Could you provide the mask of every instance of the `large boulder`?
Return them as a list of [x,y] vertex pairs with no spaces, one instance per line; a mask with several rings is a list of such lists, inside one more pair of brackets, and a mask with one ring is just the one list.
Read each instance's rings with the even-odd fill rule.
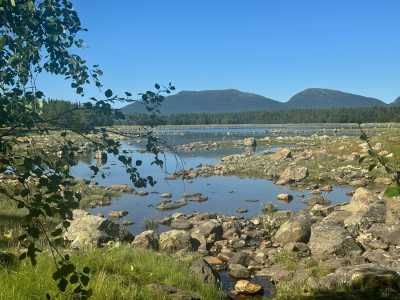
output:
[[354,193],[350,202],[345,208],[350,211],[353,212],[366,211],[369,209],[370,205],[377,201],[378,200],[378,196],[374,193],[367,189],[361,187],[357,189]]
[[363,264],[352,266],[342,267],[322,278],[320,282],[322,287],[329,290],[334,290],[346,288],[354,292],[358,291],[384,295],[388,292],[398,296],[400,291],[400,275],[395,271],[373,264]]
[[221,240],[223,235],[223,228],[220,222],[214,219],[212,219],[198,225],[197,227],[193,229],[191,233],[191,237],[194,241],[196,250],[197,249],[200,251],[206,252],[210,248],[214,242]]
[[157,233],[153,230],[147,230],[137,235],[132,243],[133,248],[134,247],[146,249],[158,250],[159,246],[159,237]]
[[190,271],[202,281],[206,283],[215,284],[219,283],[219,277],[217,273],[213,271],[212,267],[203,259],[199,259],[192,262],[192,263],[190,267]]
[[308,168],[306,167],[302,167],[288,166],[290,167],[286,168],[280,176],[278,182],[277,180],[277,184],[283,185],[296,182],[299,182],[305,179],[308,175]]
[[362,250],[358,244],[352,237],[348,231],[341,225],[337,223],[330,221],[320,221],[322,222],[313,225],[311,229],[311,235],[309,243],[309,247],[311,251],[313,257],[322,259],[333,256],[339,256],[339,257],[356,255],[361,254]]
[[280,226],[274,237],[275,241],[283,245],[285,245],[291,242],[302,242],[307,243],[310,237],[311,231],[311,219],[306,215],[298,215],[293,217],[292,217],[287,221]]
[[170,252],[174,252],[182,250],[187,251],[192,251],[193,249],[192,240],[189,233],[183,230],[169,230],[171,231],[164,232],[160,234],[159,245],[160,250]]
[[64,235],[65,240],[71,243],[71,247],[79,249],[91,246],[99,246],[111,240],[120,241],[132,241],[134,237],[126,228],[126,227],[111,221],[103,217],[93,215],[83,210],[73,210],[73,218],[70,222],[70,226]]
[[386,223],[390,225],[400,225],[400,197],[385,197],[386,209]]

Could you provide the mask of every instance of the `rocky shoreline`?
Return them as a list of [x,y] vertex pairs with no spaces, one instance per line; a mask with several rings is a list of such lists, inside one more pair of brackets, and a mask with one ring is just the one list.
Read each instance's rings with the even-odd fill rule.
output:
[[249,219],[205,213],[197,213],[188,215],[176,213],[158,222],[171,228],[159,234],[154,230],[147,230],[134,237],[121,225],[116,224],[103,217],[91,215],[85,212],[77,211],[65,238],[72,247],[81,249],[89,245],[99,245],[116,246],[121,242],[130,243],[132,247],[137,247],[174,254],[178,257],[193,256],[200,256],[202,264],[199,276],[203,276],[205,281],[212,280],[218,281],[218,272],[227,271],[235,283],[235,287],[227,293],[234,299],[239,295],[261,295],[263,287],[253,279],[260,278],[274,284],[277,294],[286,286],[301,287],[303,294],[343,291],[362,292],[369,291],[378,292],[384,296],[399,296],[400,289],[400,198],[387,198],[382,195],[364,188],[358,188],[349,203],[341,205],[329,205],[329,203],[314,203],[300,212],[266,210],[262,215]]

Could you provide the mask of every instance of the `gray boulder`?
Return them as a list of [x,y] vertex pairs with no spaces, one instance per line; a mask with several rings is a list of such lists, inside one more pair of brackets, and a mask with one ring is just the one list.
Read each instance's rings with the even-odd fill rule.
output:
[[291,242],[302,242],[307,243],[310,237],[311,231],[311,220],[308,216],[304,215],[299,215],[292,217],[287,221],[280,226],[274,237],[275,241],[283,245],[287,244]]
[[203,259],[199,259],[192,262],[192,263],[189,270],[203,282],[211,284],[215,284],[219,283],[219,277],[217,273],[213,271],[212,267]]
[[147,230],[137,235],[132,243],[133,248],[134,247],[146,249],[158,250],[159,248],[159,237],[157,233],[153,230]]
[[187,251],[192,251],[193,249],[192,240],[189,233],[185,231],[181,230],[169,230],[171,231],[164,232],[160,234],[159,245],[160,250],[170,252],[174,252],[182,250]]

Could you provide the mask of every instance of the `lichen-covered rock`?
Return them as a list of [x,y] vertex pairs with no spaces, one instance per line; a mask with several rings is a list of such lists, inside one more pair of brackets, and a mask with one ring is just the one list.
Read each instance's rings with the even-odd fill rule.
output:
[[71,247],[80,249],[89,246],[99,246],[111,240],[124,241],[133,241],[133,236],[124,226],[115,223],[103,217],[93,215],[83,210],[74,210],[73,215],[73,220],[71,220],[70,225],[64,236],[65,240],[71,243]]
[[282,185],[288,184],[290,183],[299,182],[305,179],[308,175],[308,168],[306,167],[296,167],[288,166],[290,167],[286,168],[280,176],[278,182],[277,180],[277,184]]
[[321,284],[324,289],[332,290],[345,287],[354,291],[370,291],[375,293],[379,292],[383,295],[389,291],[398,295],[400,291],[400,275],[395,271],[373,264],[361,264],[363,265],[358,265],[338,268],[335,272],[328,275],[321,279]]
[[213,271],[213,270],[209,264],[203,259],[199,259],[192,262],[192,263],[189,270],[203,282],[211,284],[217,284],[219,281],[219,277],[217,273]]
[[137,235],[132,243],[133,248],[134,247],[146,249],[158,250],[159,248],[159,237],[157,233],[153,230],[147,230]]
[[251,295],[255,295],[261,292],[262,292],[263,288],[261,285],[254,283],[249,282],[251,281],[245,280],[240,280],[236,282],[234,289],[238,294]]
[[298,215],[291,218],[280,226],[274,237],[275,241],[283,245],[287,244],[291,242],[302,242],[307,243],[310,237],[311,231],[311,221],[309,217],[305,215]]
[[325,258],[329,257],[333,255],[341,257],[346,256],[358,255],[362,253],[362,249],[345,228],[340,224],[329,221],[320,221],[322,222],[313,225],[311,229],[311,235],[309,243],[309,247],[311,251],[313,257],[318,258]]
[[164,232],[160,234],[159,244],[160,250],[170,252],[174,252],[182,250],[187,251],[192,251],[193,249],[192,240],[189,233],[185,231],[181,230],[169,230],[171,231]]

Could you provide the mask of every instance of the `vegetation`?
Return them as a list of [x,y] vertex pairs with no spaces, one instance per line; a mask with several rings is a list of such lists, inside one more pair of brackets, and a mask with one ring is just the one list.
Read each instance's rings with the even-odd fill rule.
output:
[[[76,158],[79,147],[72,132],[94,145],[104,158],[108,155],[114,155],[123,163],[132,182],[137,188],[155,184],[152,176],[142,177],[139,171],[141,161],[119,152],[120,143],[112,138],[106,128],[96,128],[99,123],[108,122],[118,116],[111,108],[111,104],[117,101],[133,102],[137,101],[129,91],[120,96],[105,88],[100,79],[103,73],[97,64],[90,67],[82,57],[74,52],[83,46],[83,41],[78,35],[85,30],[82,26],[78,15],[70,0],[0,0],[0,174],[3,178],[0,182],[0,199],[10,202],[24,213],[21,226],[22,231],[18,238],[19,256],[21,260],[28,258],[34,267],[38,262],[38,254],[44,251],[43,242],[49,248],[53,264],[53,277],[60,292],[72,291],[77,298],[87,299],[93,293],[88,286],[91,271],[89,267],[75,265],[71,257],[58,249],[57,245],[63,241],[62,234],[69,226],[73,208],[78,208],[82,195],[76,188],[77,182],[70,174],[70,169],[76,162]],[[85,100],[83,106],[77,105],[71,107],[61,102],[50,102],[42,104],[46,94],[36,84],[36,79],[41,73],[46,73],[64,78],[79,97]],[[154,91],[147,91],[139,96],[150,113],[154,113],[164,98],[163,94],[170,92],[174,87],[170,85],[164,88],[156,83]],[[54,152],[34,143],[26,134],[34,133],[44,136],[49,135],[52,128],[58,130],[60,140]],[[148,139],[147,150],[154,153],[154,164],[163,165],[158,155],[161,150],[151,131],[143,134]],[[87,85],[95,85],[104,95],[99,99],[95,97],[86,98]],[[60,221],[60,225],[50,232],[47,225],[55,220]],[[91,168],[94,176],[101,170],[94,164]],[[45,295],[48,299],[52,297],[50,292]]]
[[[303,123],[375,123],[400,122],[400,106],[388,106],[386,107],[346,108],[316,109],[307,109],[281,110],[273,112],[266,111],[248,112],[224,113],[200,113],[176,114],[157,116],[157,123],[161,125],[189,125],[232,124],[280,124]],[[152,116],[148,114],[136,114],[128,115],[125,120],[116,121],[117,124],[142,125],[148,124]]]
[[[92,271],[92,278],[88,286],[93,292],[92,299],[105,300],[110,299],[168,299],[166,295],[147,288],[146,284],[157,283],[175,287],[198,295],[201,299],[212,300],[222,299],[221,293],[214,285],[206,285],[195,277],[189,270],[189,262],[179,262],[176,258],[158,253],[123,246],[115,248],[91,250],[85,253],[76,253],[72,259],[78,268],[89,267]],[[13,299],[17,300],[34,299],[42,299],[44,294],[49,291],[55,295],[59,294],[56,284],[51,279],[54,266],[48,254],[43,254],[38,260],[37,266],[33,267],[28,263],[24,261],[6,269],[0,269],[0,299]],[[72,289],[67,289],[64,295],[67,299],[72,293]]]

